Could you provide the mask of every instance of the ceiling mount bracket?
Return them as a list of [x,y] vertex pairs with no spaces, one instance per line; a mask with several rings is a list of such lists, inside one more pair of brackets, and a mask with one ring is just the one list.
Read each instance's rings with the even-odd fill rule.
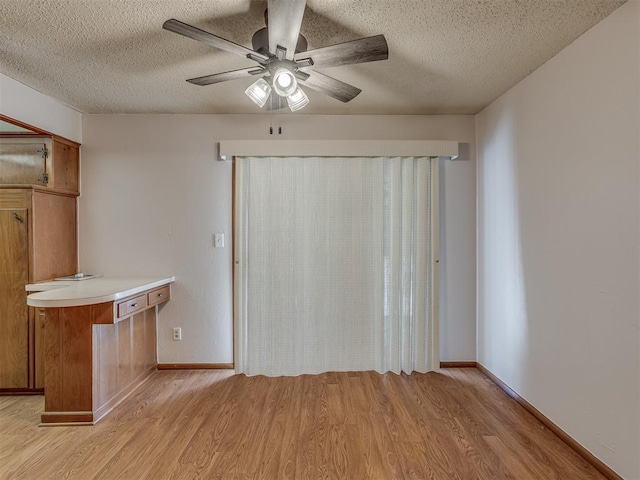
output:
[[303,59],[295,61],[297,68],[305,68],[313,66],[314,64],[313,60],[310,58],[305,58]]
[[267,58],[266,61],[263,56],[258,54],[257,52],[251,52],[246,55],[246,59],[247,58],[256,62],[262,65],[266,65],[269,63],[270,59]]
[[310,76],[310,74],[299,70],[296,68],[293,73],[295,77],[301,80],[307,80]]

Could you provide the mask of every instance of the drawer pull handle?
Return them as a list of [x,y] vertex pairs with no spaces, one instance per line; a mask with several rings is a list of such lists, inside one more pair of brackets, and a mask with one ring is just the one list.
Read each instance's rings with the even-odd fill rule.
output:
[[158,293],[157,296],[159,297],[163,297],[164,295],[164,293]]
[[133,303],[129,306],[133,307],[137,307],[138,305],[138,303]]

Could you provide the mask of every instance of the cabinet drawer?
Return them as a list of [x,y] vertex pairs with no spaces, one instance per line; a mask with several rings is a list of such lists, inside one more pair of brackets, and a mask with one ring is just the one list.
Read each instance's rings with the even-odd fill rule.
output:
[[134,313],[147,307],[147,296],[143,294],[134,298],[121,302],[117,306],[117,314],[118,318],[130,315]]
[[170,288],[168,285],[157,289],[153,290],[147,294],[147,304],[150,306],[169,300],[170,296]]

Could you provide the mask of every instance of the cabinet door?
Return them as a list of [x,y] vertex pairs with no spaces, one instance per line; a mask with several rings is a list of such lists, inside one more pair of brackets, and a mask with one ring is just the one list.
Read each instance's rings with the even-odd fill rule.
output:
[[26,302],[26,295],[25,286],[28,282],[28,222],[26,209],[16,209],[12,210],[0,210],[0,276],[0,388],[28,388],[28,354],[29,350],[28,339],[28,308]]
[[44,151],[51,147],[51,141],[48,139],[8,139],[0,141],[0,184],[21,184],[28,185],[43,184],[43,175],[46,170]]

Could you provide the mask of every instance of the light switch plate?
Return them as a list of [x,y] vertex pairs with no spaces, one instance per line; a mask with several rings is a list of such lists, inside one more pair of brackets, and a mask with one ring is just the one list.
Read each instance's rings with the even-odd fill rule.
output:
[[218,234],[214,234],[214,248],[224,248],[224,234],[222,233],[216,233]]

